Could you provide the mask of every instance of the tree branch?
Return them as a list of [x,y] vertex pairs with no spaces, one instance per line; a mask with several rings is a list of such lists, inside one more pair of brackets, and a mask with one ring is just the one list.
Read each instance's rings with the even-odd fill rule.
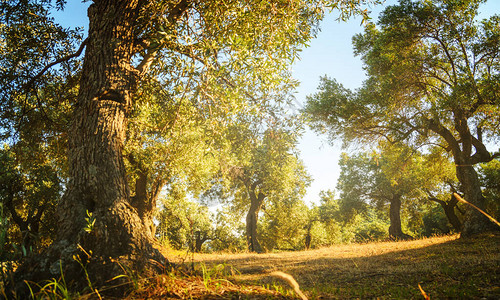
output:
[[488,162],[492,160],[493,158],[492,156],[487,149],[485,145],[481,141],[481,140],[471,135],[472,140],[472,144],[474,147],[476,151],[472,156],[471,159],[472,159],[471,164],[476,164],[482,162]]
[[53,62],[44,67],[41,71],[29,80],[23,87],[23,89],[27,89],[31,87],[47,70],[56,65],[69,60],[76,57],[80,56],[88,42],[88,38],[86,38],[81,44],[78,50],[74,53],[68,55],[56,60]]

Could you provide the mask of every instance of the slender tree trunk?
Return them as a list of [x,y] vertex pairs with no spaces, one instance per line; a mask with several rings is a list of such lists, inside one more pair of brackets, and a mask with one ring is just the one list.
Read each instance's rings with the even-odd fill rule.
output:
[[305,246],[305,248],[306,250],[310,249],[312,237],[311,234],[312,223],[308,225],[306,229]]
[[401,211],[401,195],[394,195],[390,200],[390,211],[389,215],[390,219],[389,236],[395,239],[411,239],[412,237],[402,232],[400,211]]
[[252,252],[262,253],[263,251],[261,246],[258,240],[257,234],[258,214],[262,206],[265,196],[261,192],[257,196],[253,190],[249,193],[250,195],[251,204],[246,219],[246,233],[248,248],[249,251]]
[[[127,115],[132,103],[132,95],[135,89],[135,76],[130,63],[133,53],[134,38],[133,29],[139,7],[139,0],[103,1],[94,1],[89,10],[89,36],[84,61],[79,93],[69,134],[69,178],[66,192],[58,207],[59,224],[55,241],[42,258],[20,267],[17,273],[23,279],[38,281],[60,276],[61,268],[68,283],[74,281],[76,288],[86,286],[85,277],[80,266],[74,260],[74,255],[87,260],[86,253],[92,253],[86,268],[95,284],[104,284],[114,276],[124,274],[116,260],[122,265],[128,265],[135,269],[148,268],[148,258],[153,258],[164,262],[162,256],[152,248],[150,231],[146,229],[137,211],[130,203],[130,195],[122,153],[127,125]],[[88,211],[96,222],[89,234],[90,227],[86,219]]]
[[195,253],[201,252],[202,246],[209,238],[206,233],[203,233],[199,231],[198,230],[195,234],[195,242],[193,252],[197,252]]

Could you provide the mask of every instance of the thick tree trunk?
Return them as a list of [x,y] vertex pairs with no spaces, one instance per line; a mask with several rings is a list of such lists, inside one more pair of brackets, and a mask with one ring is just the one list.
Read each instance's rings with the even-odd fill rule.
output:
[[206,233],[203,233],[199,231],[195,232],[195,240],[194,249],[192,249],[192,251],[197,253],[201,252],[202,248],[202,246],[209,238]]
[[[463,191],[465,200],[484,210],[485,199],[482,194],[481,188],[478,176],[474,169],[474,165],[482,162],[490,162],[493,158],[482,141],[482,136],[480,128],[477,128],[477,138],[472,135],[469,126],[468,118],[469,113],[458,107],[453,111],[454,117],[454,127],[459,135],[458,139],[454,134],[435,119],[430,119],[428,125],[430,129],[438,134],[447,142],[448,146],[452,153],[456,167],[456,175]],[[483,215],[475,209],[470,206],[466,208],[465,219],[463,223],[461,236],[465,237],[490,231],[498,231],[499,229]]]
[[[153,258],[164,262],[162,256],[152,248],[150,231],[146,229],[137,211],[130,203],[130,196],[122,154],[126,129],[127,115],[132,103],[132,94],[135,88],[135,76],[130,63],[133,53],[134,36],[133,27],[138,11],[138,0],[116,1],[96,1],[89,8],[89,33],[78,97],[69,134],[69,178],[66,191],[58,208],[59,224],[55,241],[43,257],[20,267],[17,273],[22,284],[22,278],[37,281],[59,276],[61,268],[67,282],[74,282],[76,288],[87,285],[81,267],[74,261],[73,256],[78,254],[83,259],[87,260],[81,248],[92,255],[88,259],[87,271],[95,284],[104,284],[113,277],[124,273],[116,261],[123,265],[129,265],[135,269],[148,268],[147,259]],[[90,233],[85,230],[90,228],[86,221],[87,211],[92,213],[95,223]]]
[[412,237],[402,232],[400,210],[401,212],[401,196],[397,195],[393,195],[393,196],[390,200],[390,211],[389,215],[390,219],[389,236],[394,239],[398,240],[403,239],[411,239]]
[[249,193],[250,195],[251,204],[246,219],[246,233],[248,248],[249,251],[252,252],[262,253],[263,251],[261,246],[258,240],[257,234],[258,214],[262,206],[265,195],[259,192],[258,197],[253,190]]
[[[478,175],[471,164],[457,164],[456,171],[457,177],[462,187],[465,200],[484,210],[485,206],[485,199],[482,193]],[[461,236],[466,237],[484,232],[500,230],[497,226],[493,223],[485,216],[475,209],[467,205],[466,209]]]

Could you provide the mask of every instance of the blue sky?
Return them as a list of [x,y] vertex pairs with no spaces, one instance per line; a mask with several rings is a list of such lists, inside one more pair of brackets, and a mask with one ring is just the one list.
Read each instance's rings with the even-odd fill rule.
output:
[[[351,40],[352,36],[363,31],[360,18],[355,18],[345,22],[336,21],[337,13],[333,12],[321,23],[321,31],[308,47],[302,51],[300,60],[292,68],[294,77],[301,82],[296,94],[297,103],[304,103],[306,96],[314,93],[319,82],[320,76],[328,75],[330,77],[335,78],[347,88],[354,89],[360,86],[365,77],[360,59],[353,56]],[[332,145],[325,138],[307,130],[301,141],[299,147],[302,153],[301,157],[314,180],[309,189],[305,199],[306,203],[319,202],[319,192],[323,190],[334,189],[339,175],[338,159],[341,153],[340,140]],[[88,21],[86,14],[86,8],[90,2],[82,3],[78,0],[69,0],[64,11],[55,13],[56,20],[66,26],[83,26],[87,30]],[[500,14],[500,0],[489,0],[481,9],[483,18],[493,14]],[[373,8],[371,16],[374,21],[385,6],[397,3],[397,0],[388,0],[385,4]]]

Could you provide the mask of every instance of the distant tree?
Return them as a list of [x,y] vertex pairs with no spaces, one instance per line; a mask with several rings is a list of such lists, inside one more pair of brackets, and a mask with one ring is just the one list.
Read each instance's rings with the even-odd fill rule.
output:
[[311,227],[311,243],[313,247],[318,246],[356,242],[363,242],[383,239],[387,237],[387,217],[385,213],[380,211],[370,203],[362,203],[365,205],[359,206],[360,202],[352,204],[342,199],[337,199],[334,192],[330,191],[321,191],[320,196],[320,205],[312,208],[312,212],[315,220]]
[[244,215],[228,206],[222,206],[217,212],[215,218],[215,228],[214,237],[212,240],[208,241],[210,249],[214,251],[223,251],[240,252],[245,251],[248,247],[245,235],[245,225],[243,221]]
[[[305,248],[305,238],[308,228],[303,225],[308,223],[308,213],[309,209],[301,199],[296,197],[285,198],[266,204],[263,216],[260,221],[259,235],[264,248],[268,251],[276,249],[287,250],[299,250]],[[310,227],[309,232],[313,229]]]
[[432,173],[427,173],[423,166],[423,159],[417,152],[403,145],[381,143],[381,150],[370,155],[363,153],[350,157],[344,153],[339,163],[341,167],[341,173],[339,179],[338,188],[341,193],[340,196],[344,205],[355,207],[363,207],[370,202],[381,208],[389,202],[389,217],[390,221],[389,236],[398,239],[411,238],[402,231],[401,220],[401,211],[403,200],[410,201],[417,201],[422,194],[425,187],[433,186]]
[[319,195],[320,197],[320,201],[319,206],[314,205],[309,211],[307,223],[305,225],[306,232],[305,241],[305,247],[306,249],[333,244],[339,239],[334,239],[339,236],[339,232],[342,228],[337,224],[342,222],[342,214],[339,209],[338,201],[335,197],[335,193],[329,190],[327,191],[321,191]]
[[[305,111],[311,119],[313,129],[335,136],[343,135],[346,142],[355,140],[371,143],[376,139],[387,137],[412,145],[438,145],[450,152],[456,166],[456,173],[466,200],[484,209],[485,201],[475,166],[490,161],[500,155],[498,151],[489,151],[486,146],[499,134],[500,64],[500,17],[494,16],[478,22],[478,7],[483,1],[417,1],[401,0],[398,5],[390,6],[382,13],[377,26],[372,24],[366,27],[364,34],[357,35],[353,38],[355,53],[361,56],[367,70],[368,78],[361,89],[354,93],[344,88],[334,80],[323,78],[318,93],[310,97]],[[486,218],[475,209],[467,208],[462,235],[467,236],[497,228]]]
[[297,148],[298,128],[270,127],[265,129],[264,124],[242,121],[238,124],[229,128],[225,137],[228,156],[224,158],[222,162],[220,182],[213,187],[221,189],[219,195],[230,201],[236,211],[246,210],[246,234],[249,252],[263,252],[262,247],[258,239],[258,228],[259,213],[265,203],[276,205],[282,201],[298,201],[305,193],[305,189],[310,181],[302,162],[298,157]]
[[161,207],[157,213],[157,217],[159,224],[155,234],[161,239],[166,239],[169,245],[176,249],[188,249],[194,252],[201,252],[203,244],[208,240],[214,238],[213,217],[206,206],[203,206],[187,198],[186,190],[178,185],[171,185],[168,196],[161,200]]

